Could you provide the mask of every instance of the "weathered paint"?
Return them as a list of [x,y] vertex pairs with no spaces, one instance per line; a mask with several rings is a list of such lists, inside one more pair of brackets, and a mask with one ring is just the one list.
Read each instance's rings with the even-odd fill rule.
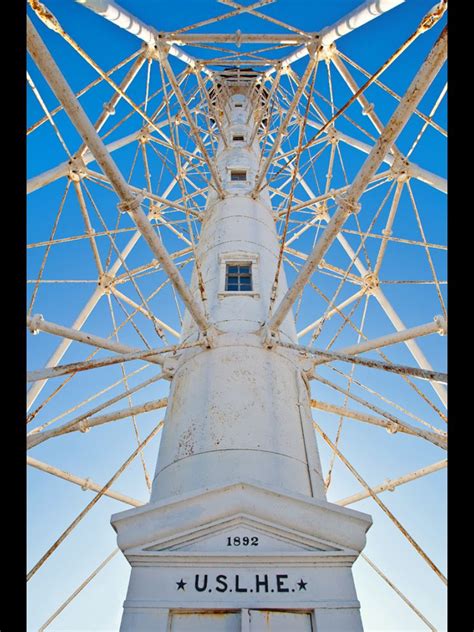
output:
[[[249,99],[233,87],[218,125],[228,140],[219,144],[215,164],[225,191],[224,199],[211,188],[196,254],[199,264],[199,275],[195,269],[190,288],[194,302],[204,310],[212,331],[208,344],[185,349],[173,360],[170,394],[150,502],[140,508],[114,515],[112,519],[120,547],[133,567],[120,630],[196,630],[301,631],[339,629],[362,630],[351,567],[365,543],[365,533],[372,522],[367,515],[327,503],[315,436],[311,424],[310,399],[299,352],[276,345],[268,349],[263,336],[280,249],[267,186],[254,193],[261,159],[258,138],[249,143],[256,123]],[[225,264],[239,262],[252,264],[253,288],[248,292],[225,291]],[[202,329],[188,312],[183,321],[181,343],[188,345],[202,340]],[[288,312],[277,332],[282,342],[293,346],[298,340],[292,313]],[[274,304],[278,305],[288,288],[282,267]],[[231,169],[246,170],[247,181],[230,181]],[[244,135],[244,142],[231,140],[233,135]]]

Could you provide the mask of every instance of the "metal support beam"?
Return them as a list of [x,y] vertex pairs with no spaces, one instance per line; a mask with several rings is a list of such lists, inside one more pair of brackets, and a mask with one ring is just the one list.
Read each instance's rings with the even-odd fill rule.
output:
[[[444,318],[440,316],[436,316],[433,322],[389,334],[372,340],[368,340],[358,344],[345,347],[336,351],[343,354],[353,355],[395,344],[434,333],[438,333],[444,336],[447,332],[447,324]],[[321,358],[314,361],[314,366],[316,366],[327,363],[330,359]]]
[[113,365],[136,360],[143,360],[148,361],[148,357],[158,358],[160,354],[176,350],[176,346],[160,349],[148,349],[131,352],[115,356],[108,356],[99,360],[92,360],[61,365],[54,366],[33,371],[27,372],[27,381],[32,382],[41,381],[59,376]]
[[437,630],[426,618],[413,604],[395,585],[365,554],[361,553],[361,556],[374,570],[396,593],[410,608],[426,625],[432,632],[437,632]]
[[[403,166],[409,176],[421,181],[444,193],[447,193],[447,181],[446,179],[423,168],[411,161],[404,161]],[[373,148],[373,146],[349,135],[333,127],[334,138],[344,143],[361,151],[366,154],[370,154]],[[395,156],[389,152],[383,157],[383,162],[391,166],[396,162]],[[321,129],[322,125],[308,118],[307,122],[307,126],[319,130]]]
[[275,312],[267,324],[267,332],[276,332],[293,304],[309,280],[326,252],[340,231],[351,212],[357,212],[359,207],[358,202],[370,179],[376,172],[386,154],[398,136],[439,70],[446,60],[447,38],[447,28],[445,28],[431,51],[414,78],[409,87],[355,178],[345,197],[341,199],[336,210],[311,254],[301,269],[296,279],[283,298]]
[[292,101],[279,128],[271,148],[266,159],[257,176],[254,188],[252,192],[252,197],[256,197],[261,189],[268,170],[277,151],[279,150],[281,141],[299,102],[300,98],[318,61],[316,50],[308,63]]
[[367,0],[346,15],[341,18],[332,25],[323,28],[320,32],[321,44],[328,46],[341,37],[351,32],[401,4],[406,0]]
[[204,33],[184,33],[174,34],[172,32],[163,34],[162,39],[168,43],[174,43],[177,45],[191,45],[203,43],[216,43],[241,44],[251,43],[252,44],[262,43],[267,44],[279,44],[291,46],[292,45],[302,44],[310,41],[311,37],[307,35],[294,33],[290,34],[283,33],[279,34],[255,33]]
[[[69,174],[74,168],[69,160],[61,163],[50,169],[27,180],[27,195]],[[110,153],[128,145],[137,140],[143,131],[140,129],[124,137],[110,143],[105,146],[107,151]],[[96,159],[90,151],[86,150],[83,154],[82,158],[82,162],[85,166]],[[164,126],[164,123],[160,125]]]
[[420,555],[427,563],[442,581],[447,586],[447,579],[437,566],[433,562],[419,545],[407,531],[388,508],[373,491],[366,482],[348,460],[344,456],[324,432],[317,423],[313,421],[313,425],[317,431],[337,456],[346,466],[356,479],[370,494],[370,495],[377,504],[385,513]]
[[[138,352],[143,350],[132,347],[72,328],[66,327],[44,320],[40,314],[27,318],[27,326],[33,334],[37,333],[41,331],[79,342],[122,354]],[[157,356],[156,358],[148,356],[147,361],[162,365],[163,361],[163,357]]]
[[162,420],[138,446],[134,451],[119,468],[108,482],[102,488],[97,494],[62,533],[55,542],[27,574],[27,582],[34,575],[81,521],[86,514],[93,508],[109,488],[114,484],[117,479],[141,452],[149,442],[153,439],[163,426]]
[[109,562],[119,551],[119,548],[115,548],[99,565],[74,591],[54,612],[38,629],[38,632],[43,632],[52,622],[69,604],[95,577]]
[[[99,492],[103,486],[96,483],[87,478],[82,478],[51,465],[28,456],[27,459],[27,464],[39,470],[53,475],[69,482],[80,486],[84,491],[89,490]],[[143,503],[135,499],[115,491],[109,489],[103,493],[105,495],[135,507],[141,506]]]
[[[103,110],[99,117],[96,121],[94,126],[98,133],[106,123],[109,117],[115,113],[115,110],[121,98],[121,94],[115,91],[112,95],[108,102],[104,104]],[[121,91],[124,92],[128,89],[142,67],[146,59],[145,55],[142,53],[135,61],[123,79],[119,86]],[[87,149],[87,145],[84,143],[75,155],[82,156]]]
[[[406,330],[405,326],[379,286],[372,290],[372,294],[376,299],[397,331]],[[362,279],[369,273],[348,242],[344,235],[337,233],[336,238],[358,271]],[[437,182],[437,177],[410,162],[410,174],[428,183],[446,193],[446,180],[438,178],[444,182]],[[405,344],[421,368],[432,370],[431,365],[417,344],[415,340],[406,340]],[[430,382],[445,408],[447,404],[447,393],[444,386],[436,382]],[[303,233],[314,223],[321,220],[318,215],[308,223],[286,242],[287,246]],[[316,197],[304,178],[298,174],[297,176],[301,185],[310,198]],[[394,157],[387,153],[383,161],[393,165]],[[372,149],[369,145],[361,144],[365,147],[357,147],[369,154]],[[415,175],[413,169],[424,171],[422,176]],[[320,130],[320,125],[309,121],[308,124],[312,124]],[[350,144],[356,147],[355,139],[351,139]],[[345,136],[338,132],[339,137],[343,140]],[[322,215],[322,220],[327,221],[326,216]],[[374,176],[369,182],[373,181],[378,176]],[[382,178],[385,174],[380,173],[379,177]],[[312,323],[317,327],[318,322]]]
[[[383,483],[371,488],[374,493],[378,494],[385,491],[394,491],[396,487],[397,487],[447,467],[447,459],[445,459],[428,466],[424,467],[412,472],[392,480],[388,479]],[[353,504],[371,496],[368,491],[361,492],[334,502],[342,506]]]
[[[332,25],[325,27],[319,32],[320,44],[328,46],[341,37],[360,27],[379,16],[394,8],[406,0],[367,0],[348,14],[344,16]],[[305,44],[280,62],[286,65],[290,65],[308,54],[308,49]],[[275,72],[276,67],[272,67],[266,74],[268,75]]]
[[293,349],[313,355],[322,357],[326,362],[335,361],[339,361],[362,365],[371,368],[380,369],[402,375],[409,375],[433,382],[447,383],[447,374],[429,369],[424,369],[403,365],[401,365],[369,359],[360,358],[356,356],[334,351],[327,351],[320,349],[315,349],[291,343],[277,342],[280,347]]
[[[349,88],[353,95],[359,91],[359,88],[351,74],[340,57],[336,54],[330,56],[331,61]],[[369,103],[364,93],[358,95],[357,100],[362,108],[362,113],[368,117],[377,131],[381,133],[383,129],[383,124],[373,109],[373,105]],[[394,144],[392,148],[393,155],[402,158],[401,153]]]
[[[113,264],[108,271],[109,278],[115,278],[120,268],[131,252],[140,238],[140,233],[137,229],[120,253]],[[92,294],[74,323],[72,328],[80,329],[87,319],[104,293],[103,288],[97,287]],[[64,337],[48,361],[45,367],[54,367],[63,357],[70,345],[72,341]],[[34,383],[27,393],[27,409],[29,410],[46,384],[46,380]],[[172,191],[178,180],[176,175],[167,187],[163,194],[163,199],[166,203],[166,198]],[[148,192],[152,199],[159,199]],[[185,163],[185,167],[189,166],[190,162],[189,160]],[[130,190],[136,190],[133,186]]]
[[[204,145],[201,135],[195,123],[186,101],[172,69],[167,58],[168,51],[162,49],[158,49],[157,56],[166,74],[188,123],[197,146],[206,162],[211,174],[216,190],[221,198],[225,198],[225,192],[222,186],[221,178],[213,161]],[[202,69],[204,73],[204,67]]]
[[152,320],[157,326],[162,328],[171,333],[174,337],[178,339],[181,337],[179,332],[178,332],[166,323],[161,320],[153,314],[150,314],[143,306],[138,304],[120,291],[117,288],[113,287],[111,289],[112,294],[116,296],[117,298],[122,300],[133,308]]
[[390,433],[399,432],[422,438],[446,450],[447,448],[447,439],[445,433],[441,434],[436,433],[417,428],[399,420],[395,423],[382,417],[378,417],[343,407],[329,404],[316,400],[311,399],[311,408],[320,410],[344,417],[354,419],[366,423],[386,428]]
[[209,324],[200,305],[196,302],[191,292],[181,276],[176,266],[165,249],[141,207],[140,199],[130,191],[128,185],[84,111],[29,18],[27,18],[27,32],[28,50],[38,66],[56,96],[63,105],[66,112],[79,133],[88,146],[121,200],[121,208],[129,213],[154,254],[160,262],[204,336],[209,328]]
[[[447,181],[446,179],[423,168],[411,161],[406,161],[406,171],[407,175],[425,183],[446,194],[447,192]],[[363,142],[338,130],[335,131],[336,138],[348,145],[368,154],[372,151],[373,146]],[[388,153],[383,157],[383,162],[393,167],[396,160],[393,154]],[[309,120],[308,125],[312,124]],[[405,169],[405,160],[403,163]]]
[[[134,35],[152,47],[157,39],[161,39],[161,34],[154,28],[149,26],[134,16],[134,15],[111,0],[75,0],[79,3],[130,33]],[[192,67],[197,60],[183,51],[176,45],[170,42],[169,54],[176,57],[188,65]],[[204,72],[212,73],[205,70]]]
[[[326,320],[333,316],[334,314],[338,313],[340,314],[343,309],[354,302],[366,293],[365,287],[343,301],[338,305],[329,310],[325,316]],[[316,328],[323,321],[324,317],[320,317],[304,328],[304,329],[297,333],[297,337],[299,338],[305,335]]]
[[[402,331],[406,329],[405,325],[398,315],[385,295],[380,286],[373,290],[373,295],[376,299],[397,331]],[[419,346],[417,344],[415,340],[407,340],[405,343],[408,348],[420,367],[430,370],[431,369],[431,365]],[[447,405],[447,392],[445,387],[441,384],[432,381],[432,386],[441,401],[446,408]]]
[[[87,319],[101,297],[103,296],[104,292],[102,288],[97,286],[73,324],[72,329],[79,330]],[[72,341],[68,338],[63,338],[60,343],[51,356],[45,366],[45,368],[54,367],[61,359],[69,347]],[[28,391],[27,396],[27,410],[29,410],[39,394],[46,384],[46,380],[40,380],[33,384]]]
[[68,422],[56,428],[29,435],[27,438],[27,450],[51,438],[76,431],[86,432],[91,428],[103,424],[159,409],[166,407],[168,401],[166,397],[161,399],[152,401],[142,404],[129,407],[103,415],[87,418],[77,421]]

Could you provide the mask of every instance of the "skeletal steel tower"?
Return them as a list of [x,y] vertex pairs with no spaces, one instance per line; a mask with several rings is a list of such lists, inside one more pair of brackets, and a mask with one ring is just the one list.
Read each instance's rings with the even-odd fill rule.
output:
[[[290,44],[275,35],[161,33],[108,0],[81,0],[82,4],[144,40],[143,48],[119,85],[100,70],[101,77],[115,89],[98,120],[93,125],[31,22],[27,25],[29,52],[84,142],[65,162],[28,181],[30,192],[66,176],[77,197],[98,274],[97,287],[71,328],[60,325],[30,312],[28,324],[32,332],[44,331],[63,337],[44,369],[30,374],[29,405],[33,404],[50,378],[133,361],[145,362],[155,371],[150,379],[130,389],[123,373],[124,393],[47,430],[47,422],[34,427],[27,439],[31,448],[55,437],[166,407],[165,419],[142,441],[135,424],[137,448],[86,509],[106,494],[136,507],[112,515],[119,547],[132,567],[120,630],[265,630],[319,631],[363,629],[351,568],[365,545],[371,516],[344,506],[357,501],[327,502],[333,464],[326,478],[323,473],[314,428],[393,521],[441,579],[444,575],[377,496],[384,489],[371,489],[338,449],[339,430],[334,444],[313,419],[311,408],[347,416],[421,439],[445,449],[446,434],[432,425],[429,430],[410,424],[366,401],[371,413],[347,409],[347,388],[344,408],[328,404],[310,390],[311,380],[334,387],[318,371],[336,361],[395,374],[412,384],[412,378],[425,380],[445,404],[444,374],[433,370],[414,338],[447,331],[445,315],[407,329],[382,291],[379,275],[400,198],[413,178],[442,190],[444,180],[416,164],[394,144],[436,78],[446,58],[446,30],[442,31],[426,58],[412,73],[411,82],[384,125],[354,80],[333,42],[401,2],[367,2],[320,33],[292,35]],[[163,345],[139,347],[81,330],[86,320],[101,297],[113,298],[146,317]],[[332,316],[370,296],[374,297],[396,330],[387,335],[367,338],[359,327],[357,340],[336,350],[312,346]],[[116,262],[104,261],[89,214],[85,181],[107,184],[119,198],[118,215],[132,220],[137,232],[121,250],[115,244]],[[338,289],[314,322],[298,332],[293,310],[318,269],[331,273],[341,282],[357,280],[358,291],[338,303]],[[164,426],[153,481],[142,464],[152,494],[145,505],[110,490],[114,481]],[[366,267],[360,255],[373,224],[361,232],[358,218],[363,196],[379,183],[390,185],[391,205],[374,261]],[[254,55],[234,55],[211,61],[190,56],[182,49],[198,42],[233,43],[247,43],[300,45],[295,52],[267,67]],[[159,316],[137,282],[149,268],[160,270],[185,309],[179,332]],[[353,94],[345,106],[324,115],[316,100],[317,67],[335,67]],[[143,120],[139,130],[107,145],[99,133],[122,99]],[[378,134],[370,146],[337,129],[336,121],[357,100]],[[152,185],[154,174],[146,149],[158,142],[174,150],[174,177],[163,194]],[[323,143],[329,150],[325,189],[316,197],[305,182],[303,156]],[[336,156],[342,141],[368,154],[345,185],[330,189]],[[133,141],[144,158],[144,186],[131,184],[111,154]],[[73,340],[114,352],[115,356],[57,366]],[[361,353],[403,342],[419,366],[358,357]],[[129,396],[161,380],[170,382],[169,396],[133,406]],[[130,272],[125,260],[141,236],[151,250],[154,260]],[[48,9],[32,0],[34,12],[87,58]],[[138,106],[129,88],[145,62],[148,67],[145,102]],[[446,9],[440,2],[423,19],[412,40],[436,25]],[[325,260],[337,241],[352,261],[347,271]],[[151,110],[150,68],[158,66],[161,83],[160,106]],[[321,227],[307,253],[296,252],[290,245],[312,227]],[[170,254],[159,228],[171,230],[187,247]],[[345,225],[358,226],[362,244],[354,249],[341,231]],[[121,265],[140,300],[119,290]],[[82,485],[40,461],[30,458],[30,465]],[[129,409],[98,414],[127,395]],[[189,284],[181,274],[186,254],[194,265]],[[442,462],[409,475],[409,481],[444,467]],[[305,56],[306,65],[296,81],[290,65]],[[30,571],[30,579],[56,549],[56,542]],[[83,518],[82,512],[58,539],[60,544]],[[172,57],[187,65],[181,76],[174,73]],[[190,150],[181,139],[183,125],[195,146]],[[263,1],[249,7],[237,5],[236,12],[257,11]],[[282,88],[285,76],[294,80],[291,93]],[[378,80],[383,68],[371,76],[364,89]],[[193,172],[205,180],[204,186],[193,185]],[[168,345],[165,334],[175,335],[179,342]],[[311,218],[294,219],[311,208]],[[405,45],[387,62],[388,66],[403,52]],[[169,196],[177,183],[181,197]],[[311,331],[309,345],[298,344]],[[302,189],[311,200],[297,200]],[[192,76],[191,94],[183,88]],[[284,149],[290,133],[292,150]],[[102,172],[89,168],[94,160]],[[423,123],[434,124],[433,113]]]

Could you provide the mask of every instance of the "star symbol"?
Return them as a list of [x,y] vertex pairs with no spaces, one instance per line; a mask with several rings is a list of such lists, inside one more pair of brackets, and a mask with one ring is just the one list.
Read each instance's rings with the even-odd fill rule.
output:
[[304,582],[302,578],[297,584],[299,588],[300,592],[302,590],[306,590],[307,582]]
[[181,590],[180,589],[184,591],[185,590],[184,586],[186,585],[186,582],[182,581],[184,580],[182,579],[178,582],[176,582],[177,586],[177,590]]

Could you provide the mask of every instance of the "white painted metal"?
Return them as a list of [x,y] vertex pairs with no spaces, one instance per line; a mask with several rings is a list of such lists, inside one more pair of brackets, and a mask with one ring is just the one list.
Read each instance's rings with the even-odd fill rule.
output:
[[394,433],[399,431],[404,433],[423,438],[444,449],[447,449],[447,439],[445,433],[436,432],[436,433],[414,427],[399,420],[395,423],[392,421],[383,417],[377,417],[345,407],[337,406],[314,400],[311,400],[311,407],[317,409],[332,413],[341,416],[386,428],[389,432]]
[[[87,478],[80,477],[28,456],[27,459],[27,464],[37,469],[48,473],[67,481],[80,486],[84,491],[89,490],[99,492],[104,486],[96,483]],[[137,507],[142,505],[144,503],[125,495],[109,489],[103,493],[105,495],[130,505]]]
[[[85,322],[97,304],[99,300],[104,293],[104,288],[98,286],[90,297],[77,318],[74,322],[72,328],[79,330]],[[123,263],[127,258],[137,243],[141,235],[140,231],[137,230],[122,250],[109,270],[108,275],[111,279],[115,278]],[[63,339],[53,353],[45,366],[46,368],[56,366],[68,349],[71,343],[71,338],[63,338]],[[27,410],[29,410],[48,381],[44,380],[34,383],[27,393]],[[176,175],[163,193],[163,200],[171,193],[177,181]],[[182,167],[185,168],[189,163],[189,161]]]
[[447,31],[443,32],[411,83],[406,93],[381,134],[365,162],[354,179],[348,192],[339,205],[313,251],[305,263],[293,285],[289,290],[268,323],[268,331],[276,331],[318,264],[328,248],[339,232],[345,220],[351,212],[357,212],[358,200],[366,187],[368,180],[372,177],[413,111],[446,59],[447,41]]
[[87,417],[78,421],[68,422],[58,427],[27,436],[27,447],[29,449],[51,438],[76,431],[85,432],[96,426],[118,420],[123,419],[146,412],[157,410],[166,407],[168,399],[164,398],[155,401],[151,401],[141,404],[103,415],[97,416]]
[[362,26],[377,17],[403,3],[406,0],[368,0],[357,7],[352,11],[332,25],[326,27],[320,31],[321,40],[323,45],[327,46],[343,36]]
[[[92,294],[76,319],[72,325],[72,329],[79,330],[85,322],[104,293],[102,288],[97,287]],[[49,359],[45,366],[47,368],[56,366],[63,356],[71,344],[71,338],[63,338],[62,340]],[[43,388],[46,384],[46,380],[41,380],[34,383],[27,392],[27,410],[29,410],[33,404]]]
[[[41,315],[35,315],[33,318],[27,317],[27,325],[31,332],[35,334],[41,331],[66,338],[70,340],[74,340],[100,348],[107,349],[119,353],[127,353],[141,350],[137,348],[133,348],[129,346],[72,328],[62,326],[51,322],[45,321]],[[163,364],[163,358],[153,359],[147,358],[147,361],[157,362]]]
[[200,306],[192,297],[178,270],[156,234],[152,226],[141,208],[140,199],[136,194],[132,194],[126,181],[118,169],[103,143],[53,59],[28,17],[27,27],[27,34],[29,51],[74,124],[108,178],[120,198],[123,209],[131,214],[138,228],[167,273],[176,289],[191,313],[198,323],[203,333],[207,332],[208,324]]
[[[434,333],[439,333],[443,335],[447,334],[447,325],[443,317],[437,316],[432,323],[427,323],[423,325],[400,331],[372,340],[368,340],[358,344],[349,346],[338,350],[338,352],[345,354],[359,354],[371,350],[376,349],[413,339],[417,337],[428,335]],[[314,366],[324,364],[327,360],[321,358],[314,362]]]
[[[378,494],[384,491],[394,491],[396,487],[407,483],[429,474],[447,467],[447,459],[438,462],[397,478],[398,479],[387,480],[381,484],[371,488],[374,493]],[[345,506],[355,503],[371,496],[368,491],[364,491],[343,499],[336,501],[338,505]]]
[[[362,26],[373,19],[403,3],[406,0],[367,0],[348,14],[344,16],[335,23],[322,29],[319,33],[319,43],[328,46],[341,37]],[[285,65],[290,65],[308,54],[308,50],[307,46],[303,46],[281,61]],[[273,66],[266,74],[270,75],[277,69]]]
[[[229,142],[229,149],[222,143],[216,156],[222,180],[226,182],[229,195],[221,201],[211,192],[197,252],[207,296],[209,318],[214,327],[228,335],[219,337],[215,342],[217,348],[210,353],[188,354],[189,360],[182,362],[173,379],[172,392],[179,391],[180,409],[175,411],[172,395],[167,414],[174,421],[166,426],[161,443],[158,472],[151,499],[168,497],[171,493],[188,491],[188,485],[199,485],[214,480],[217,464],[234,479],[238,473],[262,482],[262,468],[269,473],[268,484],[273,480],[273,471],[278,470],[285,479],[288,489],[310,490],[303,444],[291,447],[291,425],[288,421],[287,403],[288,389],[296,396],[295,366],[282,358],[274,358],[275,367],[267,366],[267,355],[255,334],[265,320],[279,247],[268,194],[262,192],[254,202],[250,197],[257,171],[259,150],[256,140],[251,148]],[[220,269],[222,259],[227,257],[230,261],[255,259],[253,266],[254,283],[258,281],[258,294],[226,294]],[[246,125],[248,100],[241,96],[242,109],[232,107],[239,99],[237,94],[226,108],[232,123],[222,125],[230,140],[236,131],[248,138],[253,126],[253,118]],[[199,433],[192,442],[192,448],[180,446],[180,435],[187,432],[194,419],[201,420]],[[222,366],[231,360],[250,366],[241,376],[223,373]],[[183,342],[193,342],[198,334],[188,314],[183,321]],[[249,409],[243,409],[233,423],[229,418],[230,412],[249,388]],[[230,168],[239,168],[247,170],[247,182],[230,182]],[[287,341],[295,340],[294,322],[290,316],[281,328]],[[268,437],[273,435],[275,443],[267,445],[266,452],[256,459],[254,446],[268,444]],[[216,451],[217,431],[226,418],[227,431],[220,441],[221,449]],[[206,455],[206,463],[199,467],[200,453],[212,451],[213,457]],[[196,275],[190,287],[196,296],[200,296]],[[287,285],[282,277],[278,297],[282,297]],[[254,400],[263,399],[260,410],[255,410]],[[205,399],[201,394],[209,389],[209,380],[213,390]],[[182,459],[188,449],[192,449],[193,458]],[[236,339],[236,335],[248,334],[246,342]],[[274,371],[282,375],[281,379],[270,378]],[[238,448],[242,435],[246,436],[245,444]],[[202,473],[198,480],[195,474],[197,467]],[[299,425],[297,406],[293,410]],[[272,385],[274,381],[279,384],[278,390]],[[216,412],[209,418],[209,409]],[[208,417],[207,428],[202,422]],[[248,430],[243,433],[242,422]],[[263,424],[262,413],[267,422]]]
[[[146,42],[149,46],[153,46],[156,40],[160,35],[156,29],[148,26],[129,12],[111,0],[75,0],[79,3],[85,6],[110,21]],[[169,54],[176,57],[193,68],[197,60],[183,51],[180,47],[170,43]],[[211,74],[206,68],[204,72]]]
[[[62,163],[38,175],[31,178],[27,181],[27,194],[31,193],[56,180],[69,174],[72,166],[69,160]],[[141,129],[122,138],[107,144],[106,148],[109,153],[126,146],[131,143],[137,140],[137,139],[141,133]],[[94,157],[90,151],[85,151],[82,160],[85,165],[93,161]]]

